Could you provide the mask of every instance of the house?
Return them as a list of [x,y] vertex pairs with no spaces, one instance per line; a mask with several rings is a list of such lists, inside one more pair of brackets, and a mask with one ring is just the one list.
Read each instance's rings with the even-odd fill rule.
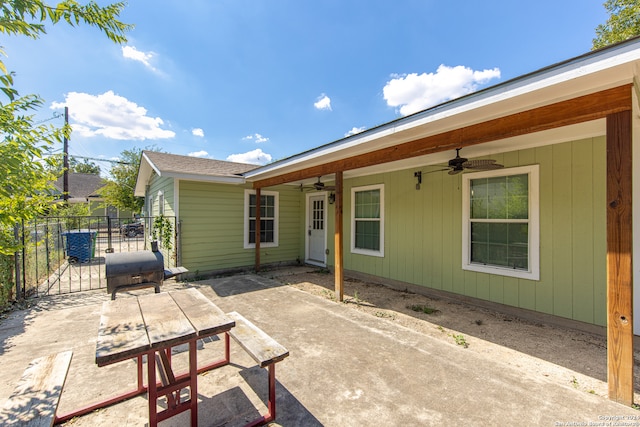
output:
[[[112,218],[117,218],[121,217],[132,218],[132,212],[122,212],[118,209],[112,206],[107,206],[100,194],[100,190],[104,187],[105,183],[104,179],[97,174],[81,173],[68,173],[68,204],[87,204],[90,216],[108,216]],[[64,177],[60,176],[53,184],[55,190],[53,195],[62,201],[64,193]]]
[[[183,225],[182,243],[185,267],[190,263],[210,269],[249,266],[253,258],[256,270],[265,264],[299,260],[329,267],[335,274],[336,296],[342,298],[344,271],[425,289],[433,289],[462,298],[484,301],[607,328],[610,398],[630,405],[633,399],[633,329],[640,331],[640,317],[633,319],[633,304],[640,310],[640,290],[632,291],[640,285],[640,154],[640,121],[639,109],[640,37],[557,64],[262,167],[234,171],[230,176],[174,176],[172,199],[181,203],[176,214]],[[151,175],[153,154],[147,152],[141,163],[136,195],[153,196],[166,174]]]

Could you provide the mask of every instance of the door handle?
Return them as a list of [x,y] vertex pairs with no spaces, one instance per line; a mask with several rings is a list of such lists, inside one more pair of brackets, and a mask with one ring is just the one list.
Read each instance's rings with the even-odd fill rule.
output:
[[308,231],[308,235],[311,236],[312,232],[310,228]]

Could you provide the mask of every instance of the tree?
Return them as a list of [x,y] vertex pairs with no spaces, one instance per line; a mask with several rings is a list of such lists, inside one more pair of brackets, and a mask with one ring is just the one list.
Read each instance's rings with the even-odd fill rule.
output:
[[[75,173],[100,174],[101,170],[99,165],[86,159],[83,162],[79,162],[75,157],[69,156],[69,171]],[[48,163],[46,167],[57,176],[61,176],[64,170],[63,165],[63,154],[56,154],[48,157]]]
[[609,14],[609,18],[605,24],[599,25],[596,29],[596,37],[593,41],[592,49],[598,49],[614,43],[626,40],[634,36],[640,35],[640,0],[606,0],[603,5]]
[[80,173],[100,175],[100,168],[95,162],[91,162],[86,159],[82,162],[80,162],[74,158],[72,156],[69,160],[70,171],[76,173]]
[[129,150],[124,150],[120,156],[122,163],[116,165],[111,168],[111,173],[112,179],[108,181],[101,191],[101,195],[107,204],[118,208],[119,209],[130,210],[134,213],[140,213],[144,202],[143,198],[134,196],[134,189],[136,184],[138,169],[142,153],[142,149],[136,148]]
[[[50,183],[55,179],[50,161],[43,156],[49,146],[70,136],[70,127],[57,128],[52,125],[37,125],[29,113],[41,108],[45,101],[36,95],[20,96],[14,86],[14,73],[7,71],[4,61],[0,60],[0,89],[6,98],[6,102],[0,102],[0,158],[4,160],[0,164],[0,234],[9,235],[17,221],[30,219],[51,209]],[[101,7],[94,0],[83,6],[73,0],[66,0],[50,6],[43,0],[7,0],[0,3],[0,33],[8,35],[21,35],[36,39],[47,33],[45,24],[57,24],[63,21],[72,26],[84,24],[95,27],[116,43],[126,43],[125,35],[133,26],[119,22],[118,18],[125,5],[124,1]],[[8,243],[12,239],[0,239],[0,253],[12,253],[16,246]],[[6,53],[0,48],[0,57]]]

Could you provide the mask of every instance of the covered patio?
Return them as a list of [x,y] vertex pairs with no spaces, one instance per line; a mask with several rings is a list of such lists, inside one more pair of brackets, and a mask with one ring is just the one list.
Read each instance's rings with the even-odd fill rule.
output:
[[[580,374],[519,352],[511,352],[508,365],[498,355],[509,349],[488,342],[484,351],[478,351],[479,344],[465,348],[453,342],[413,331],[387,319],[364,313],[347,305],[309,294],[286,284],[293,276],[272,279],[278,271],[262,275],[246,274],[198,282],[167,284],[166,290],[193,286],[223,310],[240,312],[290,350],[291,356],[278,364],[276,392],[279,409],[274,425],[344,426],[377,423],[388,425],[433,425],[452,424],[497,425],[506,419],[538,425],[554,425],[558,422],[588,423],[604,421],[606,416],[628,421],[638,414],[636,410],[544,375],[556,369],[565,377],[583,381]],[[135,361],[127,362],[131,371],[95,366],[95,344],[101,303],[109,297],[104,291],[92,291],[68,296],[46,297],[27,310],[16,311],[0,323],[0,361],[3,367],[0,377],[0,402],[4,402],[30,358],[71,348],[74,353],[59,410],[65,412],[109,394],[121,387],[135,385]],[[256,367],[254,362],[236,346],[232,346],[232,364],[199,376],[199,426],[239,426],[254,418],[264,406],[266,370]],[[69,421],[70,426],[144,425],[147,419],[147,397],[141,396]],[[214,356],[222,343],[217,339],[199,344],[199,359]],[[539,374],[524,374],[517,366],[529,358],[541,366]],[[181,414],[162,425],[183,425],[188,414]],[[175,364],[181,363],[183,354],[178,350],[174,355]]]
[[[557,144],[567,141],[604,136],[606,140],[606,206],[606,258],[609,398],[630,406],[633,402],[633,222],[638,223],[638,209],[633,213],[632,183],[640,181],[640,160],[632,155],[632,147],[640,147],[637,87],[638,67],[640,63],[640,40],[636,38],[603,50],[584,55],[366,131],[358,135],[334,142],[247,173],[246,177],[256,191],[257,201],[255,268],[260,271],[260,191],[277,185],[292,184],[309,185],[317,179],[332,180],[335,187],[334,221],[335,225],[333,257],[329,261],[335,276],[335,292],[338,299],[342,299],[345,267],[344,252],[348,247],[343,230],[345,226],[344,183],[348,179],[361,178],[379,173],[445,163],[454,149],[464,149],[467,157],[480,157],[513,150]],[[636,227],[636,250],[639,241]]]

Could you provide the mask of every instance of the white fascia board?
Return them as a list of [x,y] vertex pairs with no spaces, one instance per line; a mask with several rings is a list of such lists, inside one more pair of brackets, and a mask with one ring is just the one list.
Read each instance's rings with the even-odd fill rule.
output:
[[141,197],[145,196],[146,187],[154,171],[159,177],[164,177],[173,178],[177,180],[183,180],[203,182],[242,185],[246,182],[245,178],[241,176],[222,176],[180,173],[163,171],[156,167],[147,156],[143,153],[141,160],[141,164],[138,175],[134,191],[134,195]]
[[151,168],[156,174],[160,176],[162,175],[161,170],[157,168],[157,167],[148,157],[145,153],[143,153],[143,157]]
[[245,183],[245,178],[241,176],[233,177],[235,176],[220,176],[204,175],[196,174],[180,173],[166,172],[161,175],[160,176],[183,180],[203,182],[213,183],[234,184],[240,185]]
[[[513,103],[505,108],[505,112],[513,113],[575,96],[578,89],[587,94],[595,89],[591,86],[578,84],[580,79],[602,73],[604,78],[598,80],[599,87],[614,87],[619,84],[633,81],[633,67],[628,65],[640,60],[640,38],[630,42],[614,46],[560,63],[434,107],[351,136],[246,173],[246,177],[249,181],[277,174],[283,170],[292,169],[303,163],[307,167],[326,162],[332,155],[340,159],[340,153],[348,152],[350,156],[357,154],[357,148],[366,145],[362,150],[367,152],[404,142],[401,133],[420,127],[426,127],[422,137],[479,122],[502,115],[498,103],[510,100],[517,102],[518,109],[514,109]],[[434,124],[470,112],[474,112],[473,123],[469,117],[466,121],[458,119],[440,127]],[[535,95],[537,91],[553,88],[546,98]],[[375,147],[370,144],[374,141],[378,141]]]
[[159,171],[146,155],[143,151],[142,155],[139,168],[136,182],[134,190],[134,195],[138,197],[145,197],[146,187],[154,170],[159,175]]

